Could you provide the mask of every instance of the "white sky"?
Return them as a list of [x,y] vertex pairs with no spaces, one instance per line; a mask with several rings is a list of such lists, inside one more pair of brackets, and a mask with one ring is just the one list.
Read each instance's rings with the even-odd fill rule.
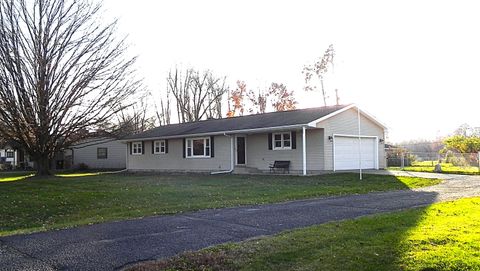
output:
[[159,1],[153,0],[104,0],[104,7],[110,15],[120,19],[119,33],[128,35],[132,53],[139,56],[138,69],[152,93],[158,93],[165,90],[167,71],[176,65],[191,66],[201,70],[210,69],[217,75],[226,75],[233,85],[236,80],[244,80],[252,89],[265,88],[272,82],[285,83],[289,89],[296,90],[300,108],[323,105],[320,93],[304,93],[302,67],[321,56],[329,44],[334,44],[336,54],[334,75],[327,78],[327,85],[330,95],[334,96],[333,88],[338,88],[342,103],[356,103],[375,116],[389,127],[389,140],[394,142],[421,138],[432,139],[450,133],[461,124],[466,123],[476,127],[480,125],[478,101],[480,97],[480,38],[478,30],[480,25],[479,6],[475,1],[247,1],[214,1],[184,0]]

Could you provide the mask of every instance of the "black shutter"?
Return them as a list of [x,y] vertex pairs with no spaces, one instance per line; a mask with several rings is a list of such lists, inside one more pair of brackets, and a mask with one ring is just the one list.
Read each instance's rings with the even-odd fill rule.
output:
[[268,133],[268,149],[271,150],[272,150],[272,133]]
[[145,141],[142,141],[142,155],[145,154]]
[[152,146],[151,147],[151,153],[154,154],[154,144],[155,146],[154,141],[151,141]]
[[296,131],[292,131],[291,134],[291,141],[292,149],[296,149]]
[[131,156],[132,154],[132,142],[129,142],[129,152]]
[[187,157],[186,156],[186,140],[187,139],[183,138],[183,158]]
[[166,139],[165,142],[165,153],[168,153],[168,139]]
[[214,136],[211,136],[210,139],[210,157],[214,157]]

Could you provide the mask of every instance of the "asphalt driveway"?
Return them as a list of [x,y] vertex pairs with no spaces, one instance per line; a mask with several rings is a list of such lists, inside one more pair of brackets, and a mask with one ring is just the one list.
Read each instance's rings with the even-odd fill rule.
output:
[[[166,216],[160,216],[141,219],[105,223],[69,229],[24,235],[9,236],[0,238],[0,270],[115,270],[138,261],[168,257],[187,250],[194,250],[221,243],[239,241],[256,236],[276,234],[280,231],[338,220],[355,218],[361,216],[429,205],[434,202],[451,200],[463,197],[480,196],[480,176],[439,175],[446,180],[440,185],[413,190],[395,191],[306,200],[256,206],[249,206],[202,211]],[[392,173],[438,177],[421,173],[397,173]]]

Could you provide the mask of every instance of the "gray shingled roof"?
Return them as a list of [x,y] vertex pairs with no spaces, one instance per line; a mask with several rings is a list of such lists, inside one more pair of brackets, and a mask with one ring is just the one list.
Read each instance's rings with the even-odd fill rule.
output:
[[302,109],[287,111],[258,114],[229,118],[205,120],[194,122],[167,125],[154,128],[138,134],[126,137],[125,140],[134,139],[144,139],[193,135],[202,134],[212,134],[225,132],[264,128],[270,128],[285,126],[304,125],[310,122],[330,114],[349,105],[339,105],[337,106],[331,106]]

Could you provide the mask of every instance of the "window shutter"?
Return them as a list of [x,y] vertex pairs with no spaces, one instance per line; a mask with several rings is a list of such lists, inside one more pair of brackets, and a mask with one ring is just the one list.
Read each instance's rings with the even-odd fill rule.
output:
[[268,133],[268,149],[271,150],[272,150],[272,133]]
[[292,131],[291,134],[291,141],[292,149],[296,149],[296,131]]
[[187,157],[186,156],[186,140],[187,139],[183,138],[183,158]]
[[165,142],[165,153],[168,153],[168,139],[166,139]]
[[152,147],[151,145],[151,153],[154,154],[154,149],[155,145],[154,147],[155,143],[154,145],[155,141],[152,140],[151,143]]
[[129,145],[129,152],[131,156],[132,154],[132,142],[130,142]]
[[210,157],[214,157],[214,136],[211,136],[210,139]]
[[142,141],[142,155],[145,154],[145,143],[146,142]]

